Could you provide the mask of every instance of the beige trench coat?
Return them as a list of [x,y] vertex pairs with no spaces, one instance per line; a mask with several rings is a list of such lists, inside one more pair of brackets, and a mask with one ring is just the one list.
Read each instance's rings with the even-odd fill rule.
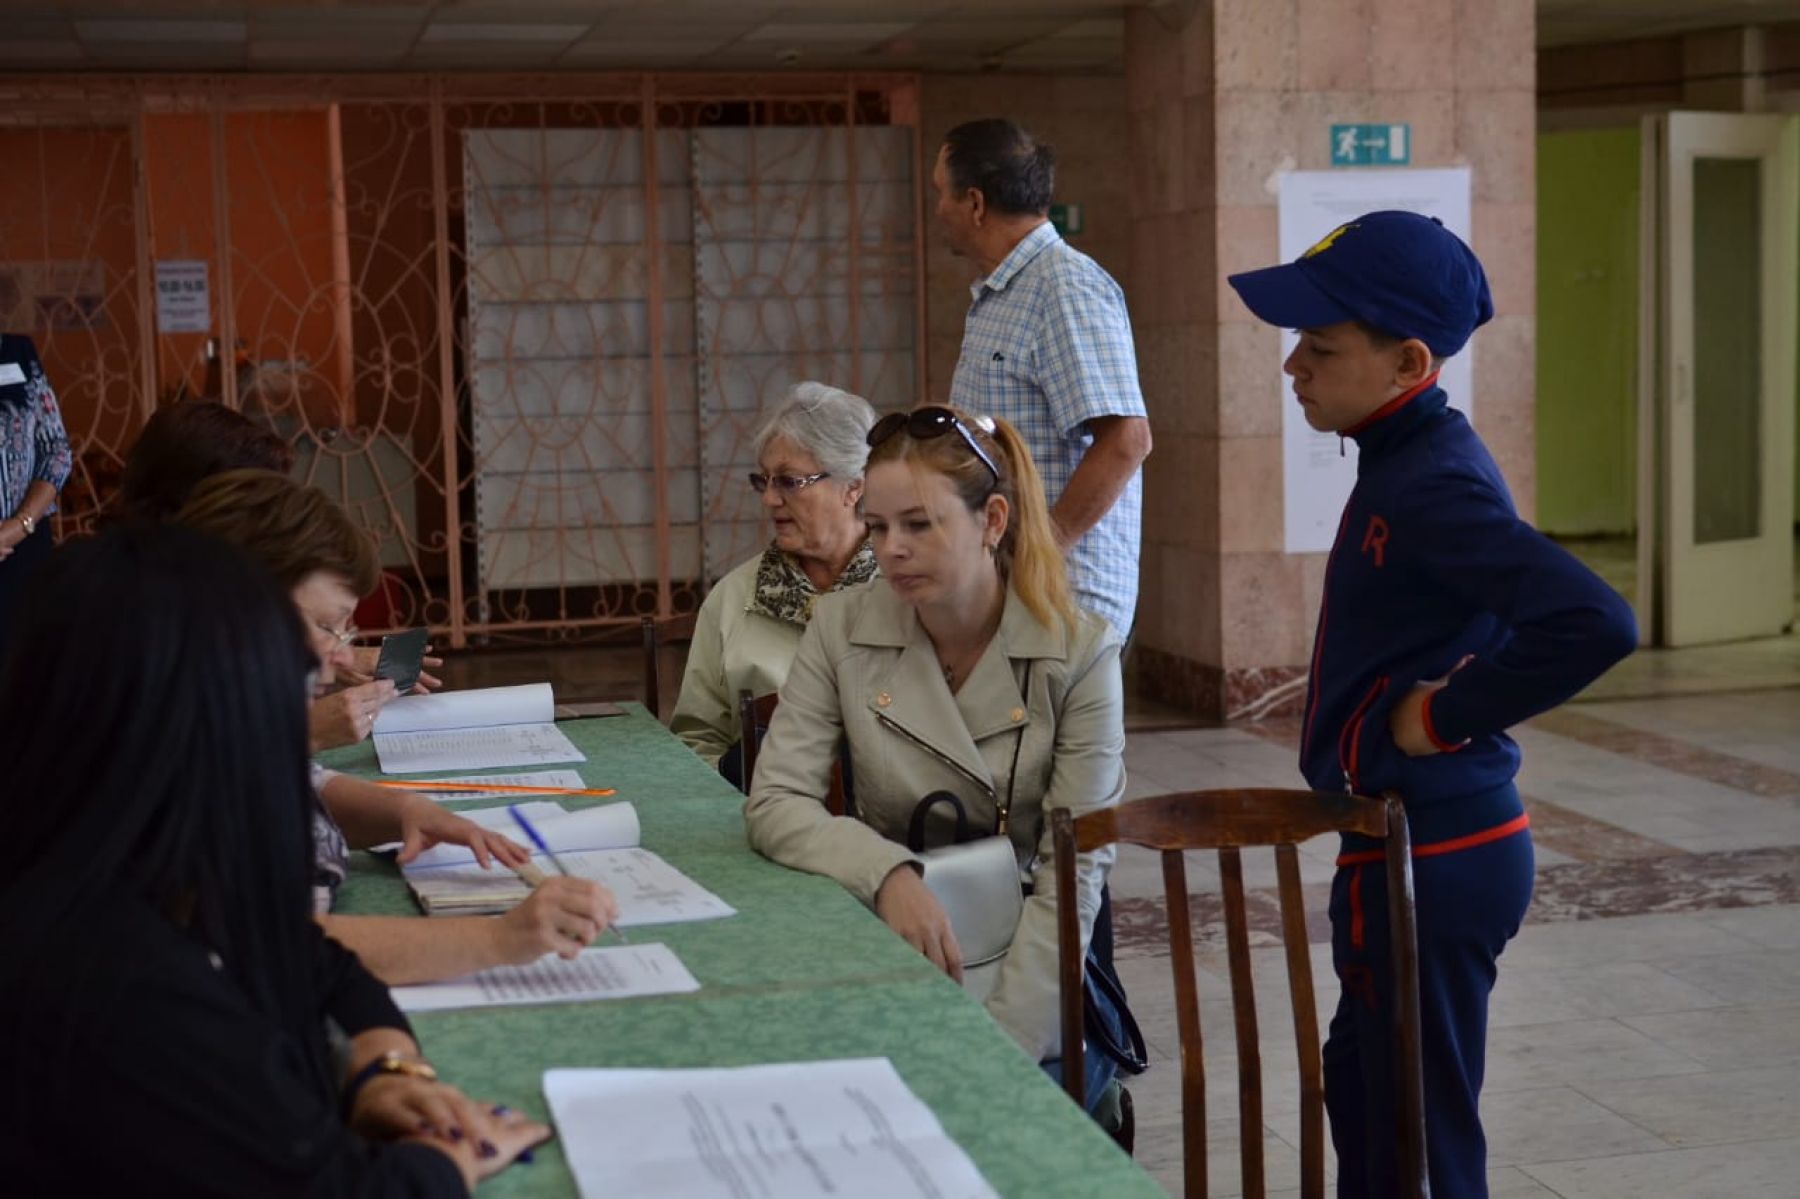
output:
[[730,571],[712,588],[699,610],[678,700],[669,727],[681,741],[715,768],[728,749],[738,741],[737,693],[747,688],[756,698],[779,691],[801,639],[803,628],[748,609],[755,592],[762,557],[760,553]]
[[[1012,783],[1009,833],[1022,870],[1035,885],[986,1008],[1008,1033],[1037,1061],[1058,1055],[1060,1042],[1053,850],[1045,808],[1066,807],[1078,814],[1119,803],[1125,789],[1123,707],[1119,638],[1106,622],[1084,612],[1074,630],[1046,630],[1010,589],[998,632],[958,693],[950,694],[933,648],[914,614],[883,581],[821,598],[788,675],[760,756],[746,814],[750,842],[759,852],[790,867],[831,876],[868,905],[893,868],[916,860],[904,844],[913,808],[928,793],[946,789],[961,798],[977,830],[991,832]],[[1079,909],[1085,946],[1115,852],[1110,847],[1078,858]],[[831,817],[822,802],[839,737],[850,745],[858,819]],[[953,823],[947,805],[937,805],[927,845],[947,843]],[[1029,665],[1029,696],[1020,691]]]

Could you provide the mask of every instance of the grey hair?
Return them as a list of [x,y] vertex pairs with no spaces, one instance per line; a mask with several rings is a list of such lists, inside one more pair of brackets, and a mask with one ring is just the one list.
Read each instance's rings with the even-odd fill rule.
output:
[[783,436],[813,456],[834,481],[846,484],[862,478],[868,454],[867,435],[877,418],[873,409],[862,397],[819,382],[808,381],[795,384],[756,431],[751,450],[759,458],[772,439]]

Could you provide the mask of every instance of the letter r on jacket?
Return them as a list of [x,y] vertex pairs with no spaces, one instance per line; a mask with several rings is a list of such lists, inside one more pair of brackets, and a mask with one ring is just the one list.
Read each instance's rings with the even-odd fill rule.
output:
[[1384,550],[1389,537],[1389,528],[1387,523],[1381,516],[1371,514],[1361,546],[1361,552],[1368,555],[1372,550],[1376,567],[1380,569],[1384,564]]

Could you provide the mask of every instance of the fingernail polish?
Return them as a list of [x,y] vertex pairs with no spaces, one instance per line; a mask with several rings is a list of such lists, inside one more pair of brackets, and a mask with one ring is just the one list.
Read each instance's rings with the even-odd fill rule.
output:
[[531,1150],[524,1150],[517,1156],[516,1161],[523,1164],[531,1164],[534,1160],[534,1152]]
[[461,1141],[464,1135],[461,1129],[453,1127],[449,1132],[449,1136],[452,1141]]
[[491,1114],[497,1117],[504,1117],[511,1114],[511,1109],[504,1105],[496,1105],[491,1110]]
[[498,1148],[491,1142],[484,1140],[480,1142],[479,1149],[480,1156],[485,1159],[495,1157],[498,1153]]

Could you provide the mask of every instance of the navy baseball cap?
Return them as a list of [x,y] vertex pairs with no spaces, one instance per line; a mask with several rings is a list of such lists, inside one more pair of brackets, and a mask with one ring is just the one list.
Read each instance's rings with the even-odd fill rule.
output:
[[1436,219],[1405,211],[1382,211],[1366,214],[1342,225],[1292,263],[1230,276],[1229,282],[1255,316],[1271,324],[1296,329],[1315,328],[1356,320],[1401,339],[1418,338],[1437,356],[1448,357],[1462,349],[1475,329],[1493,317],[1493,305],[1484,269],[1470,248]]

